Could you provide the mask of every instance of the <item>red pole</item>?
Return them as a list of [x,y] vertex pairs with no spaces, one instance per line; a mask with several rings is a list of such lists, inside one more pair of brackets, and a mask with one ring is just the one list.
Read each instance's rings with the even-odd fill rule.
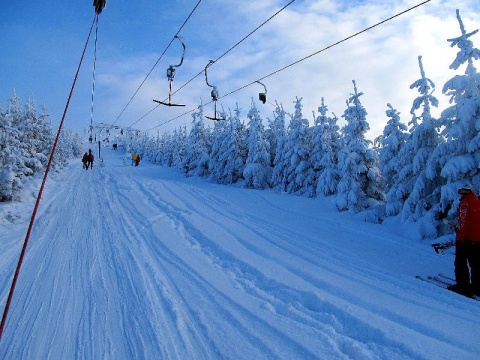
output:
[[67,101],[59,127],[56,136],[50,155],[41,185],[32,214],[20,256],[9,293],[0,325],[0,339],[1,339],[6,320],[15,288],[26,250],[37,211],[43,191],[46,180],[52,163],[56,148],[61,132],[66,114],[73,92],[80,69],[88,44],[92,31],[95,20],[98,15],[96,14],[92,23],[90,30],[74,79]]

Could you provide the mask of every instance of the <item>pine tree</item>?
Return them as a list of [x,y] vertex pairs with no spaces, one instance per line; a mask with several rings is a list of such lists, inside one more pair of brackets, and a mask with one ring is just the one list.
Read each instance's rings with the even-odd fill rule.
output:
[[318,109],[320,115],[317,118],[315,122],[315,134],[313,156],[313,166],[318,172],[316,189],[317,195],[321,194],[326,196],[334,194],[336,192],[340,176],[338,169],[338,154],[340,147],[340,138],[339,129],[336,116],[331,117],[327,116],[328,109],[324,102],[324,98],[322,98],[321,105]]
[[274,119],[270,126],[272,134],[270,143],[271,147],[275,146],[275,149],[273,153],[273,167],[272,174],[270,182],[272,187],[281,187],[283,184],[283,180],[285,176],[285,159],[284,154],[286,138],[285,116],[285,112],[282,106],[277,103],[276,108],[274,112]]
[[429,163],[427,176],[431,179],[440,176],[443,181],[441,188],[441,195],[439,201],[439,211],[445,211],[449,209],[452,215],[456,210],[458,196],[457,189],[467,184],[473,185],[477,193],[480,187],[480,173],[478,165],[480,161],[480,76],[474,65],[474,60],[480,59],[480,50],[476,48],[470,39],[478,30],[468,33],[466,31],[458,9],[456,13],[461,32],[461,36],[448,40],[452,47],[456,46],[460,49],[449,69],[458,70],[462,65],[466,65],[465,75],[457,75],[445,83],[442,92],[450,97],[451,106],[442,112],[439,125],[443,127],[442,136],[446,141],[440,144],[435,150]]
[[179,128],[175,128],[173,136],[173,155],[172,166],[178,168],[182,168],[182,163],[184,155],[185,150],[185,146],[187,135],[186,127],[183,126]]
[[210,155],[209,166],[211,179],[218,182],[222,175],[223,170],[223,166],[221,164],[220,159],[222,155],[223,150],[222,145],[225,141],[225,139],[228,135],[228,130],[229,126],[227,121],[216,121],[214,125],[213,131],[212,148]]
[[[380,142],[379,156],[380,166],[382,174],[383,186],[386,191],[386,211],[387,215],[392,216],[397,215],[401,210],[405,200],[402,196],[397,195],[403,193],[396,190],[403,185],[400,179],[400,172],[403,166],[400,160],[401,151],[407,141],[409,136],[406,125],[400,121],[400,114],[391,104],[387,104],[386,114],[389,119],[381,137],[376,140]],[[409,158],[404,160],[410,161]]]
[[347,122],[343,132],[343,146],[339,152],[339,167],[341,174],[341,179],[338,185],[338,194],[336,203],[339,210],[346,210],[357,212],[364,210],[374,205],[376,201],[381,201],[384,197],[380,184],[380,171],[377,166],[377,158],[373,149],[369,148],[371,142],[365,139],[365,135],[369,128],[366,118],[367,113],[360,101],[360,97],[364,93],[358,93],[355,81],[353,81],[354,88],[354,92],[347,102],[347,108],[342,116]]
[[228,127],[227,136],[223,139],[221,155],[219,158],[219,169],[217,177],[219,183],[226,184],[233,184],[243,179],[243,173],[246,159],[245,136],[245,127],[240,119],[240,111],[238,103],[233,116],[231,113],[227,119],[228,123]]
[[208,176],[208,164],[209,158],[207,138],[206,130],[204,126],[203,117],[203,108],[200,106],[197,111],[192,114],[192,128],[188,136],[185,148],[185,152],[183,162],[183,166],[187,176]]
[[271,176],[270,157],[268,150],[269,146],[265,138],[265,132],[262,120],[252,99],[251,109],[247,115],[249,119],[248,128],[246,138],[247,155],[245,168],[243,172],[243,176],[245,180],[245,187],[260,189],[264,189],[269,186],[268,182]]
[[[420,220],[435,204],[434,194],[436,187],[435,181],[426,177],[426,165],[429,158],[439,143],[438,128],[437,121],[431,115],[431,106],[438,106],[438,100],[431,94],[435,87],[434,83],[430,79],[426,78],[422,62],[422,57],[418,56],[421,78],[413,83],[410,87],[411,89],[416,88],[420,94],[414,101],[410,112],[412,115],[412,121],[416,125],[413,131],[410,139],[413,157],[406,161],[412,161],[413,168],[412,169],[411,187],[402,209],[402,219],[405,220],[409,219],[415,221]],[[421,110],[422,114],[418,117],[414,111]],[[426,233],[432,230],[425,229]]]
[[309,159],[311,142],[311,134],[309,130],[309,123],[307,119],[303,118],[302,111],[301,99],[297,98],[295,102],[295,112],[289,124],[284,150],[285,170],[285,175],[282,181],[283,185],[283,190],[289,193],[293,193],[300,192],[305,189],[305,179],[308,169],[311,168]]

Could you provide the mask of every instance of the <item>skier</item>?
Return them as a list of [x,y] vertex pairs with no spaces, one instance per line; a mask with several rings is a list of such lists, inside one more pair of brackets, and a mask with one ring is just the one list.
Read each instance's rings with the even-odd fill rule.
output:
[[86,151],[82,158],[83,168],[84,169],[88,169],[87,165],[88,159],[88,155]]
[[141,158],[140,155],[137,154],[136,157],[135,162],[135,166],[138,166],[140,162]]
[[467,296],[480,295],[480,200],[474,192],[471,186],[467,185],[457,190],[461,197],[457,212],[458,221],[458,225],[448,224],[456,231],[456,248],[454,264],[455,272],[456,284],[448,287],[451,290]]
[[94,156],[91,149],[89,149],[89,153],[87,157],[88,157],[87,167],[86,167],[88,170],[89,166],[92,170],[93,168],[93,166]]
[[131,166],[132,164],[132,166],[136,163],[137,155],[134,151],[131,156],[132,162]]

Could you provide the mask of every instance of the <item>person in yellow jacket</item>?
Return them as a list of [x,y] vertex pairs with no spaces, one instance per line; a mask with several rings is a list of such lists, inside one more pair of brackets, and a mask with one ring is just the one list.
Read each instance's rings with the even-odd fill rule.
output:
[[137,156],[136,152],[133,152],[131,156],[132,161],[132,165],[131,163],[132,167],[137,161]]

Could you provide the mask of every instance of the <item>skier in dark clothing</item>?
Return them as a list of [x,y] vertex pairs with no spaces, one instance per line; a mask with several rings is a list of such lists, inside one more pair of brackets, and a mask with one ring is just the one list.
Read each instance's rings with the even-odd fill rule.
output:
[[91,149],[89,149],[89,154],[87,156],[87,168],[86,166],[87,170],[90,166],[90,169],[93,169],[94,156]]
[[480,200],[470,186],[464,186],[457,191],[461,196],[460,202],[457,213],[458,219],[458,225],[449,224],[456,231],[456,243],[455,262],[454,260],[456,284],[448,287],[451,290],[467,296],[477,295],[480,296]]
[[84,169],[88,169],[87,165],[88,161],[88,155],[89,154],[85,153],[82,158],[83,168]]

